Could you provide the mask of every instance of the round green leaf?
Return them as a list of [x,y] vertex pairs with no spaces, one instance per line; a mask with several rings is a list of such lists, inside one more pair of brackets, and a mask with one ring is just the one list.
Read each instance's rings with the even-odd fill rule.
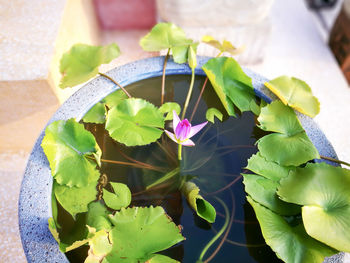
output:
[[304,168],[298,168],[287,177],[281,180],[281,185],[278,191],[278,195],[285,201],[303,205],[302,212],[303,221],[308,234],[318,240],[340,251],[350,252],[350,226],[349,222],[350,214],[350,196],[349,192],[350,186],[350,171],[340,167],[336,167],[323,163],[309,164]]
[[114,43],[105,46],[92,46],[84,44],[77,44],[72,47],[68,52],[64,53],[61,59],[60,64],[60,71],[63,76],[60,84],[60,88],[72,87],[87,81],[91,78],[98,74],[98,68],[101,64],[105,64],[110,62],[121,54],[118,46]]
[[101,230],[97,232],[94,228],[89,228],[89,235],[91,236],[89,240],[89,244],[90,248],[89,251],[88,256],[85,260],[84,263],[96,263],[105,262],[103,261],[102,261],[108,253],[110,253],[112,249],[112,245],[109,240],[109,234],[106,230]]
[[146,259],[142,259],[145,261],[143,262],[152,263],[180,263],[180,262],[169,257],[164,255],[159,254],[155,254],[150,257]]
[[172,120],[173,118],[173,111],[174,109],[178,116],[179,115],[180,115],[181,110],[181,106],[177,103],[173,102],[166,102],[159,107],[159,111],[164,114],[167,114],[165,118],[165,120]]
[[294,169],[296,168],[292,167],[282,166],[276,163],[271,161],[268,161],[263,157],[261,155],[259,151],[257,154],[251,156],[248,160],[248,164],[246,168],[247,169],[259,175],[263,176],[268,179],[272,180],[278,183],[280,179],[285,177],[289,175],[290,170]]
[[302,224],[300,224],[294,227],[290,226],[283,217],[278,215],[270,210],[255,202],[248,196],[248,201],[253,207],[260,225],[263,236],[266,242],[272,249],[280,259],[287,263],[322,263],[325,258],[337,253],[337,251],[310,237],[306,232]]
[[319,153],[308,137],[301,125],[294,111],[290,107],[285,106],[281,101],[277,100],[262,108],[258,120],[260,122],[260,126],[263,130],[277,132],[265,136],[258,140],[258,148],[262,156],[269,161],[272,161],[284,166],[298,166],[310,160],[319,158]]
[[105,98],[101,100],[101,103],[103,103],[110,109],[118,105],[123,100],[128,98],[126,94],[120,89],[119,89],[106,96]]
[[219,41],[213,38],[212,36],[207,35],[202,37],[201,41],[217,49],[221,52],[227,52],[231,54],[232,55],[236,55],[240,53],[245,49],[243,48],[237,48],[230,42],[224,39],[222,43]]
[[242,174],[244,178],[245,191],[257,202],[268,208],[274,212],[278,214],[286,216],[300,214],[301,210],[300,206],[293,204],[285,202],[279,199],[276,193],[278,183],[271,180],[265,178],[259,175],[247,174]]
[[97,180],[91,183],[86,186],[78,188],[79,187],[70,187],[63,185],[59,185],[58,183],[54,182],[53,186],[53,190],[58,201],[66,211],[70,213],[74,218],[77,213],[88,212],[88,204],[96,199],[97,193],[98,193],[96,188],[97,184]]
[[210,59],[206,64],[203,65],[203,69],[208,77],[215,91],[226,110],[230,116],[235,116],[234,106],[238,107],[241,112],[247,111],[251,111],[258,115],[259,106],[255,103],[255,94],[251,78],[245,74],[240,66],[233,58],[223,57]]
[[[50,164],[51,172],[56,182],[63,185],[80,187],[85,186],[94,181],[99,177],[99,172],[96,168],[96,163],[100,163],[101,151],[93,135],[89,131],[85,130],[83,124],[78,123],[73,119],[65,121],[63,120],[56,121],[47,126],[43,140],[41,145],[47,157]],[[86,157],[88,156],[94,156],[97,162]]]
[[130,98],[122,101],[108,112],[106,124],[106,128],[113,139],[128,146],[144,145],[157,141],[163,132],[164,124],[164,118],[157,108],[153,104],[141,99]]
[[102,229],[106,230],[110,230],[112,226],[112,225],[109,220],[108,215],[110,214],[105,205],[104,205],[99,201],[95,202],[93,202],[88,205],[88,212],[86,218],[86,225],[95,229],[98,231],[102,230]]
[[100,124],[105,123],[106,115],[107,112],[104,103],[98,102],[84,115],[83,120],[84,122],[89,123],[96,123]]
[[216,212],[214,207],[200,195],[199,194],[200,189],[192,182],[187,182],[182,186],[181,190],[185,197],[186,197],[187,201],[191,207],[196,213],[197,215],[210,223],[216,222],[215,221],[216,217]]
[[312,95],[312,91],[310,87],[303,81],[299,79],[292,77],[282,76],[265,83],[265,86],[273,92],[277,96],[278,96],[285,105],[288,105],[298,111],[311,117],[315,117],[319,113],[320,109],[320,104],[317,98]]
[[181,229],[173,223],[167,215],[162,207],[149,207],[143,207],[123,208],[113,216],[109,216],[114,226],[110,233],[110,240],[113,246],[111,253],[106,256],[107,262],[119,262],[120,258],[125,258],[126,262],[137,262],[142,259],[148,257],[152,254],[166,249],[184,240],[184,238],[181,234]]
[[214,123],[215,121],[214,122],[214,117],[215,117],[221,121],[222,121],[223,117],[223,115],[218,109],[214,108],[209,108],[206,113],[206,119],[211,122]]
[[114,191],[114,193],[109,192],[105,189],[103,189],[103,199],[108,207],[113,209],[115,210],[119,210],[123,207],[126,207],[130,205],[131,201],[131,194],[130,190],[127,185],[126,185],[122,183],[118,183],[110,182],[111,185]]

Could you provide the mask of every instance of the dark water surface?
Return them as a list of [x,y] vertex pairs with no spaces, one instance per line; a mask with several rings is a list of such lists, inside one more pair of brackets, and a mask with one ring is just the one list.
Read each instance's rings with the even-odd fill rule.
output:
[[[215,252],[215,257],[209,262],[222,263],[230,262],[247,263],[268,263],[281,262],[265,243],[263,238],[253,210],[246,200],[241,174],[245,172],[244,168],[247,164],[247,159],[256,152],[255,141],[262,135],[260,130],[255,127],[256,118],[252,113],[247,112],[234,118],[225,115],[222,123],[217,121],[215,125],[209,124],[198,134],[192,138],[196,145],[195,147],[183,147],[183,158],[180,175],[151,191],[145,191],[145,186],[165,174],[160,172],[103,163],[101,173],[105,174],[109,181],[126,183],[132,191],[133,195],[132,205],[138,206],[161,205],[175,222],[182,225],[185,241],[163,252],[171,257],[184,263],[195,263],[198,259],[201,251],[223,225],[225,220],[225,210],[215,197],[221,198],[229,209],[233,221],[224,243],[220,245],[222,238],[218,239],[204,257],[204,261]],[[170,171],[177,167],[177,163],[170,157],[155,143],[147,146],[127,148],[113,141],[105,130],[103,125],[86,124],[86,128],[93,132],[103,152],[103,159],[128,161],[124,155],[143,162],[158,166]],[[196,216],[176,188],[180,179],[188,175],[200,187],[202,196],[214,206],[217,212],[217,218],[215,223],[211,225]],[[141,81],[128,86],[128,90],[132,96],[144,98],[158,106],[160,102],[160,95],[161,77]],[[173,75],[166,78],[166,101],[176,101],[183,107],[190,81],[190,75]],[[208,81],[207,87],[191,125],[195,125],[204,122],[206,110],[212,106],[224,113],[224,109]],[[191,115],[194,105],[204,81],[204,77],[197,76],[191,101],[187,113],[187,119]],[[84,247],[67,253],[70,262],[83,262],[87,255],[88,248]],[[73,219],[59,206],[59,223],[68,229],[73,229]],[[164,135],[161,140],[167,151],[177,154],[177,146]],[[81,223],[85,222],[84,215],[81,215]]]

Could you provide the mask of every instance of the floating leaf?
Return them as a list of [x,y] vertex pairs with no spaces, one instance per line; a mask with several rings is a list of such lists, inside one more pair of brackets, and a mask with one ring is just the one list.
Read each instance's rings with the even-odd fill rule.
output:
[[303,221],[308,234],[318,240],[340,251],[350,252],[350,227],[349,223],[350,213],[350,197],[349,193],[350,185],[350,170],[344,169],[340,167],[336,167],[323,163],[309,164],[304,168],[298,168],[287,177],[281,180],[281,185],[278,191],[278,195],[285,201],[303,205],[302,212]]
[[160,51],[166,49],[171,49],[175,63],[184,63],[189,60],[188,56],[189,50],[190,45],[195,52],[198,44],[199,43],[194,43],[193,40],[186,38],[185,32],[179,27],[171,23],[159,23],[154,26],[150,32],[140,40],[140,44],[142,48],[146,51],[153,51],[151,52]]
[[114,191],[114,193],[109,192],[105,189],[103,189],[103,199],[108,207],[113,209],[115,210],[119,210],[123,207],[126,207],[130,205],[131,201],[131,194],[130,190],[126,184],[120,183],[110,182],[111,185]]
[[179,115],[181,111],[181,107],[178,103],[172,102],[166,102],[160,106],[159,111],[164,114],[167,114],[165,118],[165,120],[172,120],[173,118],[173,111],[174,109],[178,116]]
[[97,180],[91,183],[86,186],[82,187],[70,187],[63,185],[59,185],[58,183],[54,182],[53,186],[53,190],[58,201],[66,211],[70,213],[74,219],[76,214],[88,211],[88,204],[95,200],[98,192],[96,188],[97,184]]
[[265,178],[259,175],[247,174],[242,174],[244,178],[245,191],[257,202],[273,211],[274,212],[286,216],[300,214],[301,210],[300,206],[293,204],[287,203],[279,199],[276,193],[278,183],[271,180]]
[[317,98],[312,95],[312,91],[308,84],[301,80],[293,77],[282,76],[265,83],[265,86],[272,91],[275,95],[279,97],[284,104],[290,106],[298,111],[311,117],[315,117],[319,113],[320,109],[320,104]]
[[[80,187],[85,186],[94,181],[99,177],[99,173],[96,167],[96,162],[100,163],[101,151],[93,135],[89,131],[85,130],[83,124],[78,123],[73,119],[65,121],[63,120],[56,121],[47,126],[43,140],[41,145],[47,157],[50,164],[51,172],[54,178],[58,183],[63,185]],[[89,156],[94,156],[97,162],[87,157]]]
[[105,123],[106,118],[106,114],[107,112],[104,103],[98,102],[84,115],[83,120],[86,123],[95,123],[100,124]]
[[284,105],[281,101],[277,100],[261,109],[261,113],[258,119],[261,128],[266,131],[277,132],[265,136],[258,140],[258,149],[260,150],[260,154],[269,161],[273,161],[285,166],[295,165],[296,166],[305,163],[310,160],[319,158],[319,153],[306,134],[299,121],[294,111],[289,107]]
[[223,57],[210,59],[206,64],[203,65],[203,69],[207,75],[214,89],[223,105],[230,116],[235,116],[235,111],[234,106],[238,107],[241,112],[247,111],[251,111],[257,115],[258,115],[260,110],[255,101],[255,94],[251,78],[245,74],[238,63],[233,58]]
[[285,177],[288,176],[289,172],[294,169],[296,167],[292,167],[282,166],[276,163],[271,161],[267,161],[264,157],[262,157],[259,151],[258,153],[252,156],[248,159],[248,164],[246,168],[247,169],[259,175],[263,176],[268,179],[272,180],[278,183],[280,179]]
[[142,259],[145,260],[145,263],[180,263],[180,262],[164,255],[159,254],[155,254],[150,257],[146,259]]
[[126,94],[120,89],[119,89],[106,96],[106,97],[101,100],[101,103],[103,103],[110,109],[118,105],[123,100],[128,98]]
[[93,77],[98,74],[98,67],[102,64],[107,64],[120,55],[120,51],[118,46],[114,43],[104,46],[92,46],[84,44],[77,44],[72,47],[68,52],[64,53],[61,59],[60,64],[60,71],[63,76],[60,84],[60,88],[72,87],[87,81]]
[[[89,244],[90,248],[88,252],[88,257],[86,258],[84,263],[94,263],[107,262],[105,261],[104,260],[105,256],[112,251],[112,247],[113,247],[109,240],[109,234],[106,230],[101,230],[97,232],[94,228],[89,227],[89,235],[91,236],[89,240]],[[117,261],[115,262],[119,262],[121,261]]]
[[187,182],[182,186],[181,190],[185,197],[186,197],[187,201],[191,207],[196,213],[197,215],[210,223],[211,223],[215,222],[216,214],[215,208],[199,194],[200,189],[192,182]]
[[122,101],[108,112],[106,124],[106,128],[113,139],[128,146],[145,145],[155,141],[160,138],[161,134],[164,132],[160,129],[164,129],[164,118],[157,108],[153,104],[141,99],[130,98]]
[[48,218],[49,229],[51,233],[57,242],[59,246],[60,251],[64,252],[64,253],[85,245],[88,241],[87,234],[87,230],[83,222],[82,222],[83,217],[82,217],[78,219],[78,220],[74,225],[71,232],[67,235],[67,233],[61,241],[57,224],[53,218]]
[[207,35],[202,37],[201,41],[219,50],[221,52],[219,53],[227,52],[231,54],[232,55],[236,55],[242,53],[245,47],[237,48],[230,42],[224,39],[222,43],[219,41],[213,38],[212,36]]
[[88,205],[88,211],[86,219],[86,225],[93,228],[97,231],[99,231],[103,229],[105,230],[109,230],[113,227],[110,221],[108,216],[110,213],[107,209],[105,205],[104,205],[99,201],[95,202],[93,202]]
[[296,263],[294,262],[303,263],[322,263],[325,257],[328,257],[338,252],[337,251],[321,243],[307,235],[302,224],[293,227],[288,224],[283,217],[280,216],[270,210],[255,202],[248,196],[248,201],[253,207],[260,225],[263,236],[266,242],[272,249],[280,259],[287,263]]
[[[181,234],[181,229],[173,223],[162,207],[154,207],[143,207],[123,208],[113,216],[109,217],[114,226],[113,228],[109,233],[109,239],[113,246],[111,253],[107,254],[106,258],[107,262],[137,262],[145,258],[149,258],[152,254],[166,249],[184,240],[184,238]],[[121,261],[122,257],[125,261]]]
[[214,108],[209,108],[206,113],[206,119],[211,122],[214,123],[215,121],[214,122],[214,117],[215,117],[221,121],[222,121],[223,117],[223,115],[218,109]]

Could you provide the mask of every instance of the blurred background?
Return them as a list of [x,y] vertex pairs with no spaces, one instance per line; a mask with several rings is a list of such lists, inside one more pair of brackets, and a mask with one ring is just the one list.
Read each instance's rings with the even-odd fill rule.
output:
[[[17,204],[20,185],[27,158],[37,137],[51,116],[57,109],[78,87],[72,90],[59,90],[58,85],[60,77],[59,70],[59,59],[74,43],[103,44],[115,42],[121,47],[122,55],[110,64],[103,66],[102,71],[139,59],[159,55],[158,53],[146,53],[139,46],[138,41],[159,21],[172,22],[183,28],[189,37],[199,41],[203,35],[211,35],[220,40],[229,40],[236,46],[246,46],[245,51],[236,58],[242,65],[268,78],[274,78],[280,75],[290,75],[304,80],[312,87],[314,94],[321,101],[321,112],[315,119],[334,147],[340,159],[350,162],[350,104],[350,0],[127,0],[57,0],[53,1],[41,0],[0,0],[0,197],[0,262],[25,262],[18,232],[17,219]],[[199,46],[198,55],[216,56],[215,50],[203,44]]]

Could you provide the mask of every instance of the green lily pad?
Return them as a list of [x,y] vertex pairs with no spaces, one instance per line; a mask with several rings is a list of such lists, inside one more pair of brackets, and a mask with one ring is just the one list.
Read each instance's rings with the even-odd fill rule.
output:
[[222,121],[223,117],[223,115],[218,109],[214,108],[209,108],[206,112],[206,119],[211,122],[214,123],[215,123],[214,118],[215,117],[221,121]]
[[119,89],[106,96],[106,97],[101,100],[101,103],[103,103],[110,109],[118,105],[123,100],[128,98],[126,94],[120,89]]
[[301,211],[301,207],[297,205],[285,202],[278,198],[277,193],[276,195],[277,188],[279,184],[271,180],[265,178],[259,175],[247,174],[242,174],[244,178],[245,191],[257,202],[273,211],[278,214],[286,216],[299,214]]
[[288,176],[289,172],[294,169],[295,169],[295,167],[289,166],[282,166],[276,163],[271,161],[267,161],[264,157],[262,157],[259,151],[257,154],[251,156],[248,160],[248,164],[246,168],[247,169],[259,175],[263,176],[268,179],[272,180],[278,183],[280,179],[285,177]]
[[221,42],[212,37],[212,36],[207,35],[202,37],[201,41],[219,50],[221,53],[226,52],[230,53],[231,55],[235,55],[240,54],[243,50],[243,48],[237,48],[230,42],[226,40],[224,40]]
[[96,229],[89,227],[89,237],[90,235],[89,244],[90,248],[88,253],[88,257],[85,259],[84,263],[94,263],[107,262],[105,261],[104,260],[105,256],[112,251],[112,247],[113,247],[109,240],[109,234],[110,233],[105,230],[101,230],[96,232]]
[[86,123],[95,123],[100,124],[105,123],[107,110],[106,111],[105,105],[104,103],[98,102],[84,115],[83,120]]
[[[101,151],[93,135],[89,131],[85,130],[83,124],[78,123],[73,119],[65,121],[63,120],[56,121],[47,126],[43,140],[41,145],[49,161],[52,175],[58,184],[80,187],[85,186],[94,181],[99,177],[99,172],[96,168],[96,162],[100,164]],[[88,156],[94,157],[96,161],[90,159]]]
[[319,113],[320,109],[320,104],[317,98],[312,95],[312,91],[308,84],[301,80],[293,77],[282,76],[265,83],[265,86],[272,91],[275,95],[279,97],[284,104],[290,106],[298,111],[311,117],[315,117]]
[[150,32],[140,40],[140,45],[145,51],[149,51],[153,52],[160,51],[166,49],[171,49],[173,56],[175,62],[180,64],[189,61],[189,47],[191,46],[194,51],[196,51],[198,43],[193,42],[193,40],[186,38],[185,32],[179,27],[171,23],[159,23],[154,26]]
[[285,201],[303,205],[302,212],[303,221],[308,234],[318,240],[340,251],[350,252],[350,227],[349,223],[350,213],[350,196],[349,192],[350,186],[350,170],[339,167],[335,167],[324,163],[318,163],[316,164],[309,164],[304,168],[298,168],[287,177],[281,180],[281,185],[278,191],[278,195]]
[[251,111],[257,115],[260,113],[260,109],[255,100],[255,94],[251,78],[245,74],[238,63],[233,58],[223,57],[210,59],[206,64],[203,65],[203,69],[207,75],[215,91],[226,110],[230,116],[235,116],[235,111],[234,106],[238,107],[241,112],[247,111]]
[[97,231],[99,231],[103,229],[105,230],[109,230],[113,227],[109,219],[109,216],[110,212],[108,211],[106,206],[99,201],[95,202],[93,202],[88,205],[88,212],[86,218],[86,225],[93,228]]
[[77,44],[73,46],[68,52],[64,53],[61,59],[60,64],[60,71],[63,76],[61,80],[60,87],[61,88],[73,87],[77,85],[87,81],[92,78],[98,74],[98,67],[102,64],[107,64],[120,55],[120,51],[118,46],[114,43],[104,46],[92,46],[84,44]]
[[86,186],[82,187],[70,187],[63,185],[57,184],[59,183],[54,182],[53,186],[53,190],[58,201],[67,212],[69,212],[75,219],[76,213],[88,212],[88,204],[95,200],[98,193],[96,187],[98,182],[96,181],[91,183]]
[[120,183],[110,182],[111,185],[114,191],[114,193],[109,192],[105,189],[103,189],[103,199],[108,207],[113,209],[116,210],[120,210],[123,206],[124,208],[130,205],[131,201],[131,194],[130,190],[126,184]]
[[111,221],[114,225],[113,229],[109,232],[109,239],[113,246],[111,253],[107,254],[106,257],[107,262],[137,262],[142,259],[148,258],[153,254],[166,249],[184,240],[184,238],[181,234],[181,228],[175,225],[167,215],[162,207],[154,207],[143,207],[123,208],[112,216],[110,216]]
[[172,120],[173,118],[173,111],[174,109],[178,116],[179,115],[180,115],[181,110],[181,106],[177,103],[173,102],[166,102],[159,107],[159,111],[163,114],[167,114],[165,118],[165,122],[167,120]]
[[155,254],[153,255],[144,261],[144,262],[149,263],[180,263],[180,262],[169,257],[164,255],[159,254]]
[[164,132],[160,129],[164,129],[164,118],[157,108],[153,104],[141,99],[130,98],[122,101],[108,112],[106,124],[106,128],[113,139],[128,146],[146,145],[155,141],[160,138],[161,134]]
[[284,218],[259,204],[253,201],[248,195],[247,200],[253,207],[260,225],[263,236],[266,242],[272,249],[280,259],[287,263],[296,263],[294,262],[303,263],[322,263],[326,257],[334,255],[337,251],[310,237],[306,232],[302,224],[293,227],[288,224]]
[[211,223],[215,222],[216,216],[216,212],[214,207],[200,195],[199,194],[200,189],[192,182],[185,182],[181,189],[182,193],[186,197],[187,201],[193,210],[195,211],[197,215],[210,223]]
[[258,140],[258,149],[260,150],[260,154],[269,161],[272,161],[284,166],[298,166],[310,160],[320,158],[319,153],[308,137],[300,123],[294,111],[289,107],[284,105],[281,101],[277,100],[266,106],[261,109],[261,113],[258,119],[262,130],[276,132],[265,136]]

